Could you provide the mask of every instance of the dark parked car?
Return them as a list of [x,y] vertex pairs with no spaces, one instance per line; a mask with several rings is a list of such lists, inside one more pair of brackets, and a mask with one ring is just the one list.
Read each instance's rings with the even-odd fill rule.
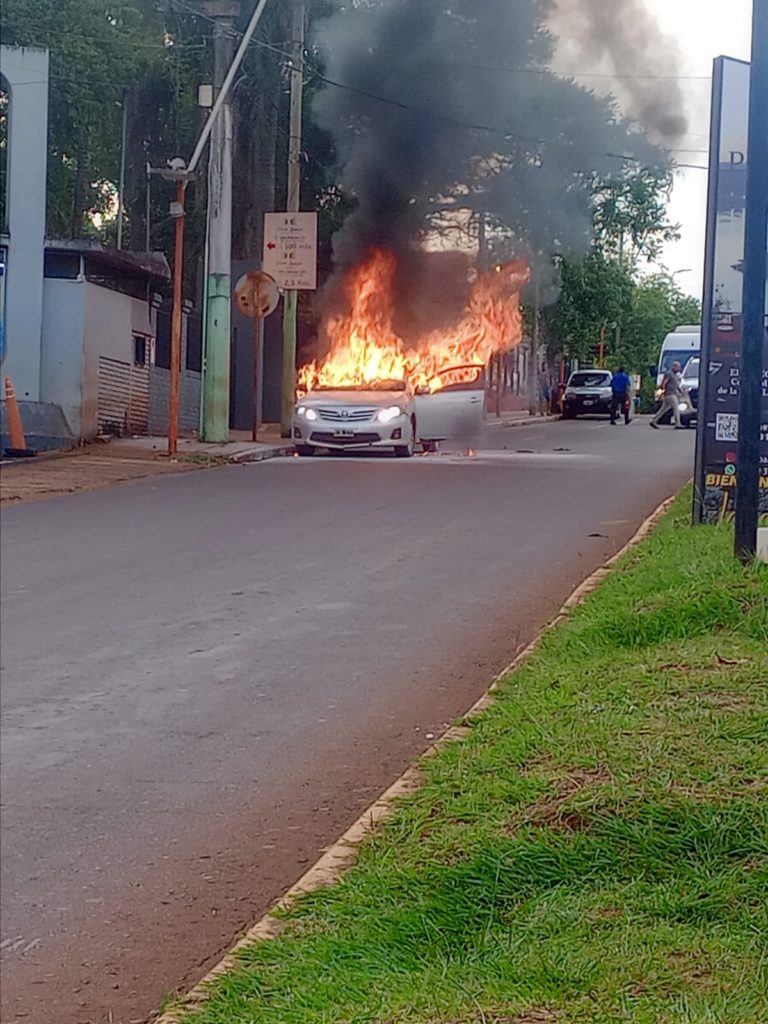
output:
[[570,375],[563,397],[563,418],[574,418],[582,414],[599,414],[610,415],[612,395],[611,387],[612,375],[608,370],[579,370]]

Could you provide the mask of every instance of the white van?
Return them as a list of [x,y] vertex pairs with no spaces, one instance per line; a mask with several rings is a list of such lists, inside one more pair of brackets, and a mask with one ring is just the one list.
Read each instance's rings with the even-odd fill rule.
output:
[[665,337],[660,353],[657,371],[657,388],[661,385],[664,374],[675,361],[680,362],[681,368],[686,366],[690,358],[700,355],[701,339],[701,325],[684,325],[677,327],[675,331]]

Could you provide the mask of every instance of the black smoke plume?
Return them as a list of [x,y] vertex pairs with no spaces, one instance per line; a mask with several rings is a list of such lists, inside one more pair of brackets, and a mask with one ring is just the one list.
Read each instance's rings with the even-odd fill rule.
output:
[[684,63],[676,41],[662,33],[652,14],[641,0],[558,0],[558,28],[562,36],[563,50],[585,70],[602,69],[617,76],[618,90],[629,113],[664,144],[672,144],[685,134],[688,124],[685,101],[679,81],[674,80]]
[[627,159],[659,164],[664,158],[640,133],[629,131],[611,101],[549,71],[555,41],[546,26],[554,10],[552,0],[335,0],[330,15],[317,23],[315,40],[323,66],[321,86],[313,102],[318,123],[332,134],[341,169],[339,184],[356,205],[334,240],[334,259],[340,270],[356,262],[376,244],[396,251],[404,268],[410,259],[416,275],[423,273],[423,258],[413,254],[438,220],[457,235],[469,222],[476,227],[480,213],[487,221],[490,253],[503,242],[507,255],[527,256],[544,266],[554,252],[584,249],[589,242],[591,226],[588,183],[593,177],[619,174]]

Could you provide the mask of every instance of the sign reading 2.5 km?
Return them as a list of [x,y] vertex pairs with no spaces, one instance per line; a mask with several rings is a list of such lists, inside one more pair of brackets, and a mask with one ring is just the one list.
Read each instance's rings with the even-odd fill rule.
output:
[[262,269],[273,277],[280,289],[315,290],[317,286],[317,214],[313,212],[296,213],[265,213],[264,242]]

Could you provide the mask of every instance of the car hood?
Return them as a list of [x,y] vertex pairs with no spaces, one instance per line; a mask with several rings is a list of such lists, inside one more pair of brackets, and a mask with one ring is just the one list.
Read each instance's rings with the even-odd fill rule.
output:
[[367,408],[383,408],[394,405],[406,403],[410,398],[407,391],[353,390],[340,390],[311,391],[301,400],[300,404],[313,407],[332,406],[363,406]]

